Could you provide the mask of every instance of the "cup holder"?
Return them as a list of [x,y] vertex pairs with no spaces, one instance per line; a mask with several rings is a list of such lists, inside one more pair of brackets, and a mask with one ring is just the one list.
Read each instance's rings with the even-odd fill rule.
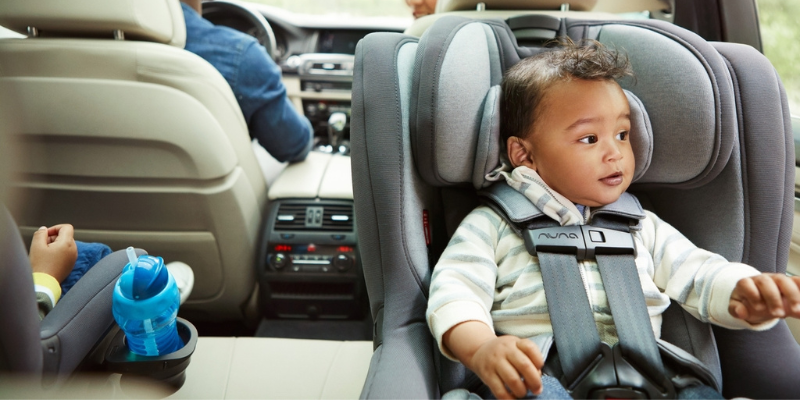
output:
[[178,317],[176,321],[178,334],[185,344],[182,348],[174,352],[159,356],[145,356],[134,353],[129,350],[126,341],[124,332],[120,329],[114,337],[106,353],[104,361],[107,371],[122,374],[123,378],[127,375],[150,378],[177,390],[185,383],[185,371],[189,364],[197,343],[198,335],[196,328],[187,320]]

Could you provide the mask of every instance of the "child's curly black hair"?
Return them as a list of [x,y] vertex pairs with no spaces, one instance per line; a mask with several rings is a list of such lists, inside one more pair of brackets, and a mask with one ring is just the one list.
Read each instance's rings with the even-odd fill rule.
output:
[[571,79],[602,80],[618,79],[627,76],[633,76],[633,70],[627,55],[613,50],[594,40],[586,40],[576,43],[567,37],[547,44],[551,47],[536,55],[522,60],[507,71],[501,84],[502,89],[500,110],[501,114],[501,134],[504,143],[512,136],[524,138],[531,132],[538,115],[539,107],[548,89],[558,82],[567,81]]

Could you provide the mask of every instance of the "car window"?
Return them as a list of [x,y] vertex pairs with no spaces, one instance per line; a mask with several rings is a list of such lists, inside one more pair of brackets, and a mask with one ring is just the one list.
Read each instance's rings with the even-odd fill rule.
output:
[[797,39],[800,35],[800,1],[794,0],[757,0],[760,27],[763,52],[775,67],[786,89],[792,120],[796,153],[796,164],[800,166],[800,43]]

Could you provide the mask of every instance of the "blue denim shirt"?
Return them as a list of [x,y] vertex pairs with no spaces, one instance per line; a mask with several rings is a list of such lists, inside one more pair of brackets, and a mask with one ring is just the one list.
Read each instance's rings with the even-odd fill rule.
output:
[[214,66],[228,82],[241,108],[251,136],[256,139],[273,157],[280,161],[299,161],[305,158],[313,144],[313,132],[309,121],[297,112],[286,96],[286,90],[281,80],[281,70],[267,54],[265,50],[253,37],[227,27],[217,26],[204,19],[188,5],[181,3],[184,14],[187,33],[185,49],[200,56]]

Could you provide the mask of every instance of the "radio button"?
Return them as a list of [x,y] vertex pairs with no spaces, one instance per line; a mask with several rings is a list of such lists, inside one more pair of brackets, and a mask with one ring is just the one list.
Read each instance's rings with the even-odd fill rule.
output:
[[347,270],[353,266],[353,259],[345,254],[338,254],[333,261],[333,264],[339,271],[343,272]]
[[290,263],[290,259],[282,253],[278,253],[271,256],[270,259],[270,264],[274,269],[279,270],[283,269],[285,267]]

